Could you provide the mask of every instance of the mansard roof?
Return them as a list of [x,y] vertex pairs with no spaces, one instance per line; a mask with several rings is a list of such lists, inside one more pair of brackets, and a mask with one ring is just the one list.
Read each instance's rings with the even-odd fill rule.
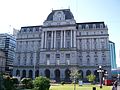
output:
[[61,9],[59,10],[52,10],[52,11],[48,16],[46,20],[47,21],[53,21],[53,16],[56,11],[63,11],[63,12],[65,15],[65,20],[70,19],[74,19],[74,17],[71,11],[69,10],[71,9]]

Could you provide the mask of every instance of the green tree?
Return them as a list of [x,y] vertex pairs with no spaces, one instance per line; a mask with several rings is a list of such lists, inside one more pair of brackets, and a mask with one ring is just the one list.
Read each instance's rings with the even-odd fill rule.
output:
[[87,76],[88,81],[91,82],[92,85],[94,81],[95,80],[96,76],[92,74],[91,74]]
[[13,81],[11,77],[7,75],[4,75],[3,80],[3,84],[5,88],[5,90],[15,90],[15,87]]
[[3,76],[4,75],[0,74],[0,90],[6,90],[4,89],[3,80]]
[[49,90],[50,86],[50,80],[49,79],[45,77],[39,76],[40,77],[36,77],[33,83],[34,83],[34,86],[35,90]]
[[30,89],[33,88],[33,82],[31,78],[23,78],[21,81],[22,84],[24,84],[26,89]]
[[78,79],[81,79],[81,74],[79,72],[78,68],[74,67],[70,69],[70,77],[74,84],[74,90],[76,90],[76,84]]
[[74,67],[70,69],[70,77],[73,82],[78,81],[76,80],[81,80],[82,79],[81,72],[80,74],[78,68]]

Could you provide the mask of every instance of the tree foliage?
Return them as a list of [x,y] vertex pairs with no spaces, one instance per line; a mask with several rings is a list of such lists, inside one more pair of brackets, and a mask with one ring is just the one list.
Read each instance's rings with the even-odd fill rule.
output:
[[13,81],[11,77],[7,75],[4,75],[3,78],[3,84],[5,88],[5,90],[15,90],[14,82]]
[[26,89],[30,89],[33,88],[33,82],[31,78],[23,78],[21,81],[22,84],[24,84]]
[[88,81],[92,83],[93,83],[94,79],[95,81],[96,76],[92,74],[91,74],[87,76]]
[[0,74],[0,90],[6,90],[4,89],[3,80],[3,76],[4,75]]
[[79,74],[79,70],[75,67],[74,67],[69,70],[71,71],[70,76],[72,81],[80,80],[82,77],[80,72]]
[[50,80],[49,79],[45,77],[39,76],[40,77],[36,77],[33,83],[34,83],[34,86],[35,90],[49,90],[50,86]]

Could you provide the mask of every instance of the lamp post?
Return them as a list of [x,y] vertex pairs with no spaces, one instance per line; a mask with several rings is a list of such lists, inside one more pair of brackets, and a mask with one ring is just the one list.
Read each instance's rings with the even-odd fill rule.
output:
[[104,74],[107,80],[108,73],[109,72],[105,71],[105,74]]
[[74,90],[76,90],[76,77],[74,75]]
[[100,88],[102,88],[102,74],[104,71],[102,68],[102,66],[99,66],[99,69],[96,71],[99,72],[99,76],[100,84]]

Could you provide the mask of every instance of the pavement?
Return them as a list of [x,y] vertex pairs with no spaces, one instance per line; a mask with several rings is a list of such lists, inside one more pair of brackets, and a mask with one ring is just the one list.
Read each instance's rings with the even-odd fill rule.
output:
[[120,90],[120,86],[117,86],[117,90]]

